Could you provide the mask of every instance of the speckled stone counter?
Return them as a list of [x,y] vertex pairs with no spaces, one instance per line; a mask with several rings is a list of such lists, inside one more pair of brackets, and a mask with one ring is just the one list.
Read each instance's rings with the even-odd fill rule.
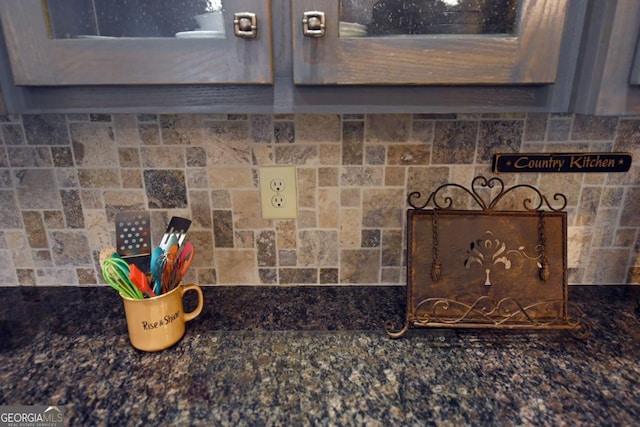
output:
[[570,300],[579,304],[593,323],[592,336],[581,341],[562,331],[410,330],[404,338],[391,341],[383,331],[385,321],[403,319],[404,287],[299,287],[295,288],[219,287],[204,288],[206,308],[201,316],[187,324],[187,334],[175,347],[159,353],[141,353],[129,345],[121,301],[111,288],[0,288],[0,405],[27,404],[61,406],[69,425],[341,425],[419,425],[635,425],[640,417],[640,320],[635,313],[640,287],[570,287]]

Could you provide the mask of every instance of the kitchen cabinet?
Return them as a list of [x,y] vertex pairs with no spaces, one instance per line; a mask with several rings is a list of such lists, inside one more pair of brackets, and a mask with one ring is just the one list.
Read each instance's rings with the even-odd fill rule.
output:
[[590,3],[587,13],[587,28],[581,54],[572,109],[579,113],[605,115],[640,114],[640,2],[636,0],[620,0],[616,1],[595,1]]
[[[54,34],[39,0],[0,0],[0,13],[6,50],[0,52],[0,70],[11,76],[1,81],[8,111],[19,113],[74,112],[279,113],[358,113],[395,112],[418,113],[530,111],[535,112],[567,112],[570,101],[587,4],[582,0],[519,0],[510,29],[488,34],[373,34],[369,37],[353,37],[352,33],[340,33],[341,21],[349,20],[339,2],[324,0],[235,0],[225,2],[226,39],[181,39],[164,35],[150,37],[124,36],[80,37],[77,28],[72,38]],[[233,37],[233,15],[248,10],[258,17],[258,35],[254,39]],[[324,12],[324,37],[308,37],[303,34],[309,22],[307,13]],[[56,3],[69,4],[90,1],[97,4],[106,0],[48,0],[50,12]],[[363,0],[342,1],[356,10]],[[439,0],[433,4],[471,2],[467,0]],[[499,2],[514,3],[516,0],[481,0],[486,3]],[[395,0],[383,0],[393,3],[417,3]]]
[[[2,0],[0,4],[0,12],[14,80],[17,85],[32,86],[95,85],[196,84],[208,83],[269,84],[273,82],[271,47],[270,1],[235,0],[225,3],[223,31],[209,31],[209,36],[203,31],[179,31],[198,29],[197,24],[192,16],[205,11],[206,3],[195,1],[176,1],[149,1],[49,0],[45,2],[38,0]],[[255,28],[252,35],[236,30],[237,12],[253,19]]]
[[[377,0],[358,0],[361,6],[372,10],[368,15],[358,14],[344,15],[339,2],[331,0],[293,0],[294,30],[300,25],[306,12],[310,19],[323,19],[325,28],[323,35],[301,31],[294,31],[294,78],[296,84],[379,84],[458,85],[553,84],[556,80],[562,40],[567,24],[569,0],[498,0],[434,2],[395,0],[387,0],[384,9]],[[495,9],[513,10],[513,16],[500,12],[498,23],[511,20],[516,22],[506,28],[499,28],[497,34],[487,34],[482,22],[490,20],[483,13],[483,9],[490,9],[493,4]],[[431,6],[429,19],[424,19],[421,11]],[[450,15],[460,15],[457,22],[445,21]],[[360,34],[345,25],[356,25],[363,30]],[[403,23],[391,27],[392,18]],[[355,19],[360,19],[360,23],[344,22]],[[482,9],[475,9],[473,5],[484,5]],[[443,31],[456,31],[445,35]]]

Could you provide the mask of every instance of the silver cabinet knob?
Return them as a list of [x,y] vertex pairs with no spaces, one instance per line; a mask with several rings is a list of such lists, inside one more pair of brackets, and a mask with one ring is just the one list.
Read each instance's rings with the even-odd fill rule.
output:
[[304,36],[311,37],[324,37],[326,25],[325,20],[325,13],[320,11],[308,11],[304,12],[303,19],[303,32]]
[[257,15],[254,13],[246,12],[234,13],[234,32],[237,37],[248,38],[255,38],[257,35],[258,24],[257,19]]

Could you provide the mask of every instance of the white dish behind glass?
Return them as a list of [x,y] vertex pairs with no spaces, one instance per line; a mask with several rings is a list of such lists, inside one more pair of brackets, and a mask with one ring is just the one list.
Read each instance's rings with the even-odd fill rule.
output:
[[178,38],[225,38],[225,31],[207,31],[201,30],[203,31],[191,31],[179,32],[174,35]]

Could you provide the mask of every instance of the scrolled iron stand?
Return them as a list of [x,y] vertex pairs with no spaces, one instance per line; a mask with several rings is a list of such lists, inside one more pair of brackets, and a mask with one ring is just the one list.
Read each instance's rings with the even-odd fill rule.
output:
[[[414,290],[408,267],[407,274],[405,321],[401,328],[394,322],[388,321],[385,326],[385,332],[392,338],[401,338],[412,326],[425,327],[497,328],[508,329],[520,328],[543,329],[560,329],[567,330],[574,336],[580,339],[586,339],[591,334],[591,323],[578,305],[567,301],[566,292],[563,300],[538,302],[524,306],[512,298],[505,298],[495,301],[487,296],[481,296],[475,302],[470,304],[448,298],[427,298],[417,303],[416,308],[429,306],[433,308],[432,314],[439,309],[446,310],[455,305],[463,314],[454,318],[440,318],[436,315],[417,314],[409,312]],[[531,191],[537,198],[537,203],[530,198],[524,198],[521,203],[525,211],[538,213],[538,246],[541,250],[539,265],[539,278],[543,282],[549,279],[549,265],[545,251],[546,238],[544,206],[551,212],[561,212],[566,208],[567,198],[563,194],[555,193],[552,200],[560,205],[554,208],[549,199],[536,188],[527,184],[521,184],[506,188],[504,182],[499,178],[488,179],[482,176],[476,176],[472,181],[470,189],[455,183],[448,183],[440,186],[423,201],[421,193],[417,191],[411,192],[407,199],[412,211],[433,211],[432,226],[433,241],[431,273],[431,280],[436,283],[442,274],[438,247],[439,229],[438,231],[439,213],[445,213],[453,209],[454,201],[452,197],[440,194],[445,190],[456,189],[469,196],[482,213],[502,212],[495,207],[507,196],[517,190]],[[565,304],[567,311],[564,316],[537,319],[527,314],[531,309],[553,311],[559,304]],[[487,200],[479,193],[479,189],[492,190],[496,196]],[[515,325],[508,323],[516,318],[519,323]],[[476,321],[467,318],[471,313],[475,316]],[[410,247],[407,255],[411,263]],[[477,322],[479,316],[483,321]]]

